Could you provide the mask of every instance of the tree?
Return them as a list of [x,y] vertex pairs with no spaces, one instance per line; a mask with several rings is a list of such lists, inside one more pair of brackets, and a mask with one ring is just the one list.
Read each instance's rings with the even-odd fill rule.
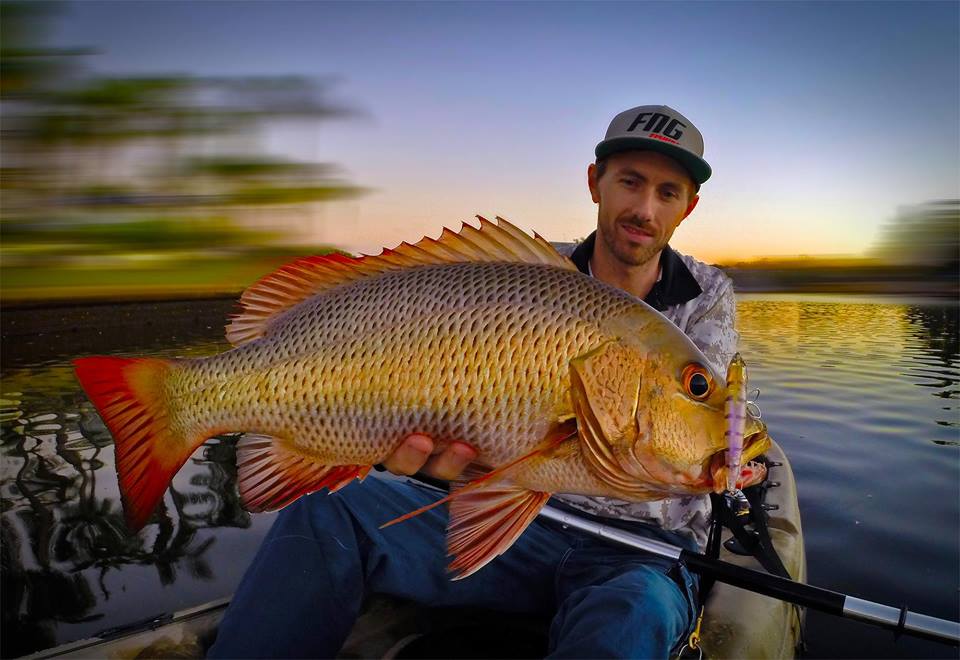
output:
[[955,280],[960,270],[960,200],[939,200],[900,209],[896,218],[882,228],[880,237],[872,251],[875,256],[888,263],[901,266],[912,266],[935,271]]
[[[360,189],[334,177],[335,167],[265,157],[257,144],[248,143],[267,123],[293,117],[319,121],[352,116],[356,111],[329,101],[329,83],[297,77],[203,78],[188,76],[110,77],[84,74],[81,62],[92,50],[51,48],[44,45],[44,28],[59,6],[50,4],[2,3],[3,46],[0,51],[0,89],[3,93],[4,121],[0,133],[4,203],[1,215],[5,257],[14,259],[27,252],[31,257],[64,258],[82,253],[154,252],[249,247],[285,242],[270,227],[250,222],[254,209],[268,207],[277,215],[293,208],[301,218],[306,205],[361,193]],[[236,142],[247,143],[247,151],[237,153]]]

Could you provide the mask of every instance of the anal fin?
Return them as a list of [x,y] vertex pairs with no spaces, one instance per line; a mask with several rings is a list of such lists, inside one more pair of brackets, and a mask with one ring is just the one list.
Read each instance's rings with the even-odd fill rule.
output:
[[536,492],[507,483],[500,483],[466,493],[453,499],[450,504],[450,519],[447,539],[449,555],[454,558],[447,568],[456,574],[455,579],[462,579],[474,573],[508,549],[536,517],[549,498],[551,493]]
[[370,470],[370,465],[326,465],[292,447],[287,443],[271,436],[248,433],[237,442],[238,479],[241,501],[245,509],[254,512],[270,511],[282,508],[304,495],[326,488],[332,493],[347,485],[356,478],[362,480]]

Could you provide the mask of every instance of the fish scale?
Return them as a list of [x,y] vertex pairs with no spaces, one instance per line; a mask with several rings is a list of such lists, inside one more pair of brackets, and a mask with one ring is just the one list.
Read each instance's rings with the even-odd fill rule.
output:
[[[214,391],[228,404],[216,423],[284,438],[319,458],[363,463],[381,460],[405,435],[416,431],[428,433],[441,442],[460,440],[475,445],[494,463],[515,458],[541,439],[557,415],[570,411],[567,378],[569,359],[605,340],[598,323],[635,303],[622,292],[577,273],[537,265],[485,263],[422,267],[370,277],[288,313],[269,335],[221,355],[197,362],[183,371],[184,387],[196,395],[181,408],[184,416],[209,417],[206,401]],[[243,378],[224,384],[222,374],[238,364],[234,351],[257,355],[257,360],[241,359]],[[311,407],[305,410],[288,392],[310,393]],[[351,300],[344,313],[336,313],[341,299]]]

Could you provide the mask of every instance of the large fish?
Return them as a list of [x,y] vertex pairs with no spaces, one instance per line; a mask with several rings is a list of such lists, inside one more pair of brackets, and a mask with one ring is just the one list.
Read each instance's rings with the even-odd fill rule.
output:
[[[225,432],[245,432],[236,447],[242,503],[252,511],[275,510],[312,491],[342,487],[385,459],[411,432],[427,433],[442,447],[457,439],[478,448],[477,466],[487,472],[451,495],[448,549],[460,578],[474,572],[510,546],[553,493],[578,493],[641,501],[726,488],[724,463],[726,384],[689,339],[660,313],[625,292],[583,274],[539,236],[532,238],[500,218],[497,224],[481,219],[481,224],[368,257],[321,256],[301,259],[260,280],[242,294],[240,312],[226,328],[233,350],[202,359],[88,357],[75,360],[78,377],[115,439],[118,476],[128,524],[136,530],[145,525],[177,470],[204,440]],[[756,454],[762,443],[754,442],[744,451],[744,460]],[[763,436],[751,427],[746,435]]]

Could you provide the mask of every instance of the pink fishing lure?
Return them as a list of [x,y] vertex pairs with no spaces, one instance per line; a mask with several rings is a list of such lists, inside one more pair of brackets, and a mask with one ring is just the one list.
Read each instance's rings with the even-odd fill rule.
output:
[[726,490],[731,493],[735,493],[741,474],[741,466],[744,443],[744,433],[747,411],[747,400],[746,396],[747,380],[746,365],[738,352],[731,360],[727,373],[727,397],[725,407],[727,424],[726,437],[728,446],[726,464],[727,471],[726,478]]

